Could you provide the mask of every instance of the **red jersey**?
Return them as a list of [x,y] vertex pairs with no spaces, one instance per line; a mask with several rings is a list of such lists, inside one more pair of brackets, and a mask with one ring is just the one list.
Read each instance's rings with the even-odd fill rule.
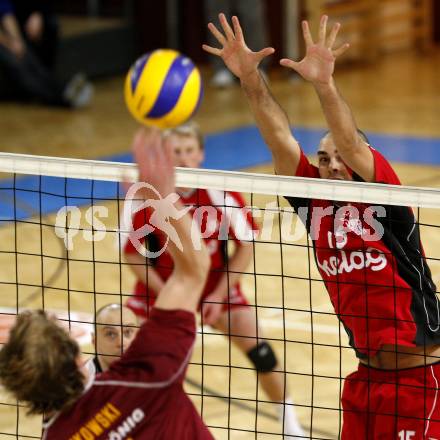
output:
[[[287,198],[305,224],[312,239],[317,266],[323,279],[333,305],[349,336],[350,343],[356,350],[358,357],[372,356],[385,344],[408,346],[420,346],[440,343],[440,309],[429,267],[426,262],[420,239],[418,224],[410,207],[386,206],[375,207],[368,204]],[[371,147],[374,159],[376,183],[400,185],[399,179],[386,159]],[[302,152],[296,176],[319,178],[319,169],[310,164]],[[352,179],[362,181],[355,173]]]
[[[233,192],[226,192],[215,190],[198,189],[186,194],[180,194],[181,202],[187,206],[191,206],[190,215],[199,223],[201,232],[210,236],[204,239],[211,258],[211,268],[202,297],[202,300],[214,290],[225,271],[228,254],[227,244],[229,239],[233,240],[236,246],[240,246],[241,241],[253,241],[253,231],[258,230],[249,210],[245,209],[245,202],[241,194]],[[173,269],[173,261],[171,255],[165,251],[160,256],[149,261],[163,280],[167,280]],[[162,249],[166,242],[167,236],[157,229],[147,236],[148,248],[151,252],[156,252]],[[134,215],[133,222],[135,231],[150,222],[151,210],[141,210]],[[138,281],[135,288],[135,295],[151,297],[155,297],[156,293],[151,290],[147,291],[146,287],[142,282]],[[127,236],[122,245],[125,253],[136,253],[137,251]],[[238,289],[238,284],[230,287]]]
[[191,440],[214,440],[209,432],[183,388],[183,381],[195,338],[195,318],[192,313],[180,310],[170,311],[153,308],[149,320],[142,325],[135,339],[121,358],[110,366],[109,370],[95,377],[91,376],[82,396],[70,409],[55,416],[45,425],[43,440],[108,440],[112,439],[137,440],[168,440],[172,439]]

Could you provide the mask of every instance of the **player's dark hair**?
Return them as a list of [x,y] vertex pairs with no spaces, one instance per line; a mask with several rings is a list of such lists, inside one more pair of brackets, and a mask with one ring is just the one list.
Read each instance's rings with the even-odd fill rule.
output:
[[78,345],[58,323],[55,318],[48,317],[43,310],[25,312],[18,315],[16,322],[10,332],[9,339],[0,352],[0,381],[4,388],[11,393],[19,400],[29,404],[29,414],[37,414],[48,413],[61,410],[70,406],[79,398],[84,388],[84,377],[77,365],[77,361],[80,351]]
[[[358,128],[357,127],[357,131],[360,136],[365,143],[370,144],[370,142],[367,136],[363,131]],[[328,130],[324,133],[323,138],[332,133]]]
[[163,134],[164,138],[168,137],[172,135],[183,136],[190,136],[196,138],[199,144],[201,150],[203,151],[205,146],[204,137],[200,129],[199,125],[194,122],[190,122],[185,124],[172,128],[165,130]]

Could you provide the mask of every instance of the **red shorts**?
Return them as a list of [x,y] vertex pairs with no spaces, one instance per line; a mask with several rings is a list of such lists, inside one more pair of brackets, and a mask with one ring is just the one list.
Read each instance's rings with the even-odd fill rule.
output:
[[[154,305],[156,298],[156,294],[151,291],[141,293],[135,293],[135,295],[127,299],[126,305],[138,316],[143,319],[146,319],[149,315],[151,309]],[[226,312],[236,308],[249,306],[248,301],[241,289],[240,284],[237,284],[230,289],[229,299],[225,299],[223,306],[223,311]],[[210,296],[205,294],[199,304],[198,310],[200,311],[202,303]]]
[[439,393],[440,373],[440,362],[429,366],[389,371],[366,367],[360,363],[358,370],[348,376],[345,380],[342,398],[343,416],[342,440],[423,440],[440,440],[440,397]]

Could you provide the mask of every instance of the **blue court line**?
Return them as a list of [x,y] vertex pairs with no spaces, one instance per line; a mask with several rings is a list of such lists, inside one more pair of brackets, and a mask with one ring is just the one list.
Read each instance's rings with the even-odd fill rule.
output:
[[[100,204],[100,200],[114,200],[118,194],[118,187],[117,183],[76,179],[65,179],[43,176],[17,177],[14,188],[14,180],[0,180],[0,226],[4,221],[23,220],[33,216],[45,215],[56,211],[66,205],[80,206],[94,204]],[[206,159],[203,165],[205,168],[223,170],[237,170],[270,162],[271,156],[255,126],[248,126],[220,133],[208,135],[206,139]],[[389,135],[376,133],[367,133],[372,145],[392,161],[434,165],[440,165],[440,139]],[[314,153],[325,130],[302,128],[296,128],[293,132],[307,155]],[[122,162],[132,162],[132,154],[126,153],[101,159]]]
[[[259,133],[258,129],[254,126],[248,126],[218,134],[207,136],[206,157],[204,167],[213,169],[228,170],[235,170],[271,162],[271,156]],[[403,136],[398,136],[375,133],[367,133],[371,145],[378,150],[391,161],[435,165],[440,165],[440,138],[426,138]],[[306,154],[314,154],[317,149],[319,142],[326,130],[302,128],[296,128],[293,133]]]

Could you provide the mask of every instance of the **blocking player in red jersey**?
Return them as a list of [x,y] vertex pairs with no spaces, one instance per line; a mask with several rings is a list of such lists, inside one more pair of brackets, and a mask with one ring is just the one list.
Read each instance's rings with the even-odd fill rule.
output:
[[[272,402],[279,403],[276,407],[279,419],[282,424],[286,438],[303,435],[303,431],[298,421],[291,398],[286,393],[282,374],[278,372],[277,358],[270,344],[261,337],[262,333],[258,326],[254,310],[249,304],[242,291],[240,280],[241,275],[247,271],[253,255],[253,231],[257,228],[250,213],[243,209],[246,203],[240,193],[213,190],[177,188],[182,204],[191,207],[191,212],[195,219],[201,217],[200,227],[210,255],[211,266],[207,281],[202,295],[201,310],[203,324],[209,324],[226,335],[234,335],[231,339],[234,343],[250,360],[258,372],[258,379]],[[149,252],[159,255],[155,258],[150,258],[147,266],[145,257],[141,255],[128,237],[122,243],[126,260],[130,264],[137,278],[134,296],[128,299],[127,305],[141,317],[147,318],[149,308],[153,306],[157,294],[173,271],[173,262],[168,252],[159,253],[164,247],[167,236],[156,229],[147,235],[146,239]],[[204,158],[204,141],[198,126],[194,124],[188,124],[164,132],[164,141],[174,152],[174,165],[180,167],[199,168]],[[141,210],[133,215],[133,226],[136,231],[150,223],[150,211]],[[233,241],[235,249],[228,256],[228,240]]]
[[[147,200],[155,200],[158,214],[164,217],[177,234],[180,244],[169,243],[168,249],[174,260],[175,270],[162,288],[148,321],[142,325],[135,339],[119,360],[111,364],[107,371],[95,377],[90,375],[82,363],[78,346],[54,319],[41,310],[21,313],[11,331],[9,340],[0,352],[0,383],[19,400],[28,404],[30,412],[36,414],[44,413],[47,419],[43,440],[112,439],[167,439],[204,440],[213,439],[183,388],[182,383],[195,339],[196,330],[195,315],[209,267],[207,248],[202,244],[199,251],[193,247],[191,237],[191,218],[186,214],[179,219],[167,218],[171,207],[162,198],[174,192],[174,169],[171,149],[163,145],[160,132],[140,130],[134,139],[134,154],[139,167],[140,181],[147,182],[156,189],[157,193],[146,185],[138,183],[136,195]],[[183,208],[178,200],[173,207],[181,213]]]
[[[343,419],[342,439],[440,439],[440,397],[438,393],[440,374],[440,309],[436,291],[421,243],[418,225],[411,208],[395,206],[372,207],[364,204],[288,198],[291,204],[304,219],[313,243],[316,262],[337,314],[347,331],[350,342],[360,361],[358,370],[346,378],[342,397]],[[271,47],[254,53],[246,46],[238,19],[233,16],[231,27],[224,15],[219,15],[223,33],[210,23],[209,28],[220,43],[221,49],[204,45],[205,50],[222,58],[228,67],[239,79],[261,132],[272,153],[276,173],[282,175],[382,183],[399,185],[400,181],[390,165],[380,153],[368,145],[357,128],[352,112],[336,87],[333,75],[336,58],[348,49],[348,43],[333,49],[340,25],[336,23],[327,34],[327,16],[321,18],[318,40],[314,43],[307,21],[302,23],[307,55],[299,62],[283,59],[281,65],[293,69],[314,86],[329,127],[329,133],[322,138],[318,151],[318,167],[311,165],[292,134],[286,114],[273,97],[258,70],[261,60],[275,51]]]

